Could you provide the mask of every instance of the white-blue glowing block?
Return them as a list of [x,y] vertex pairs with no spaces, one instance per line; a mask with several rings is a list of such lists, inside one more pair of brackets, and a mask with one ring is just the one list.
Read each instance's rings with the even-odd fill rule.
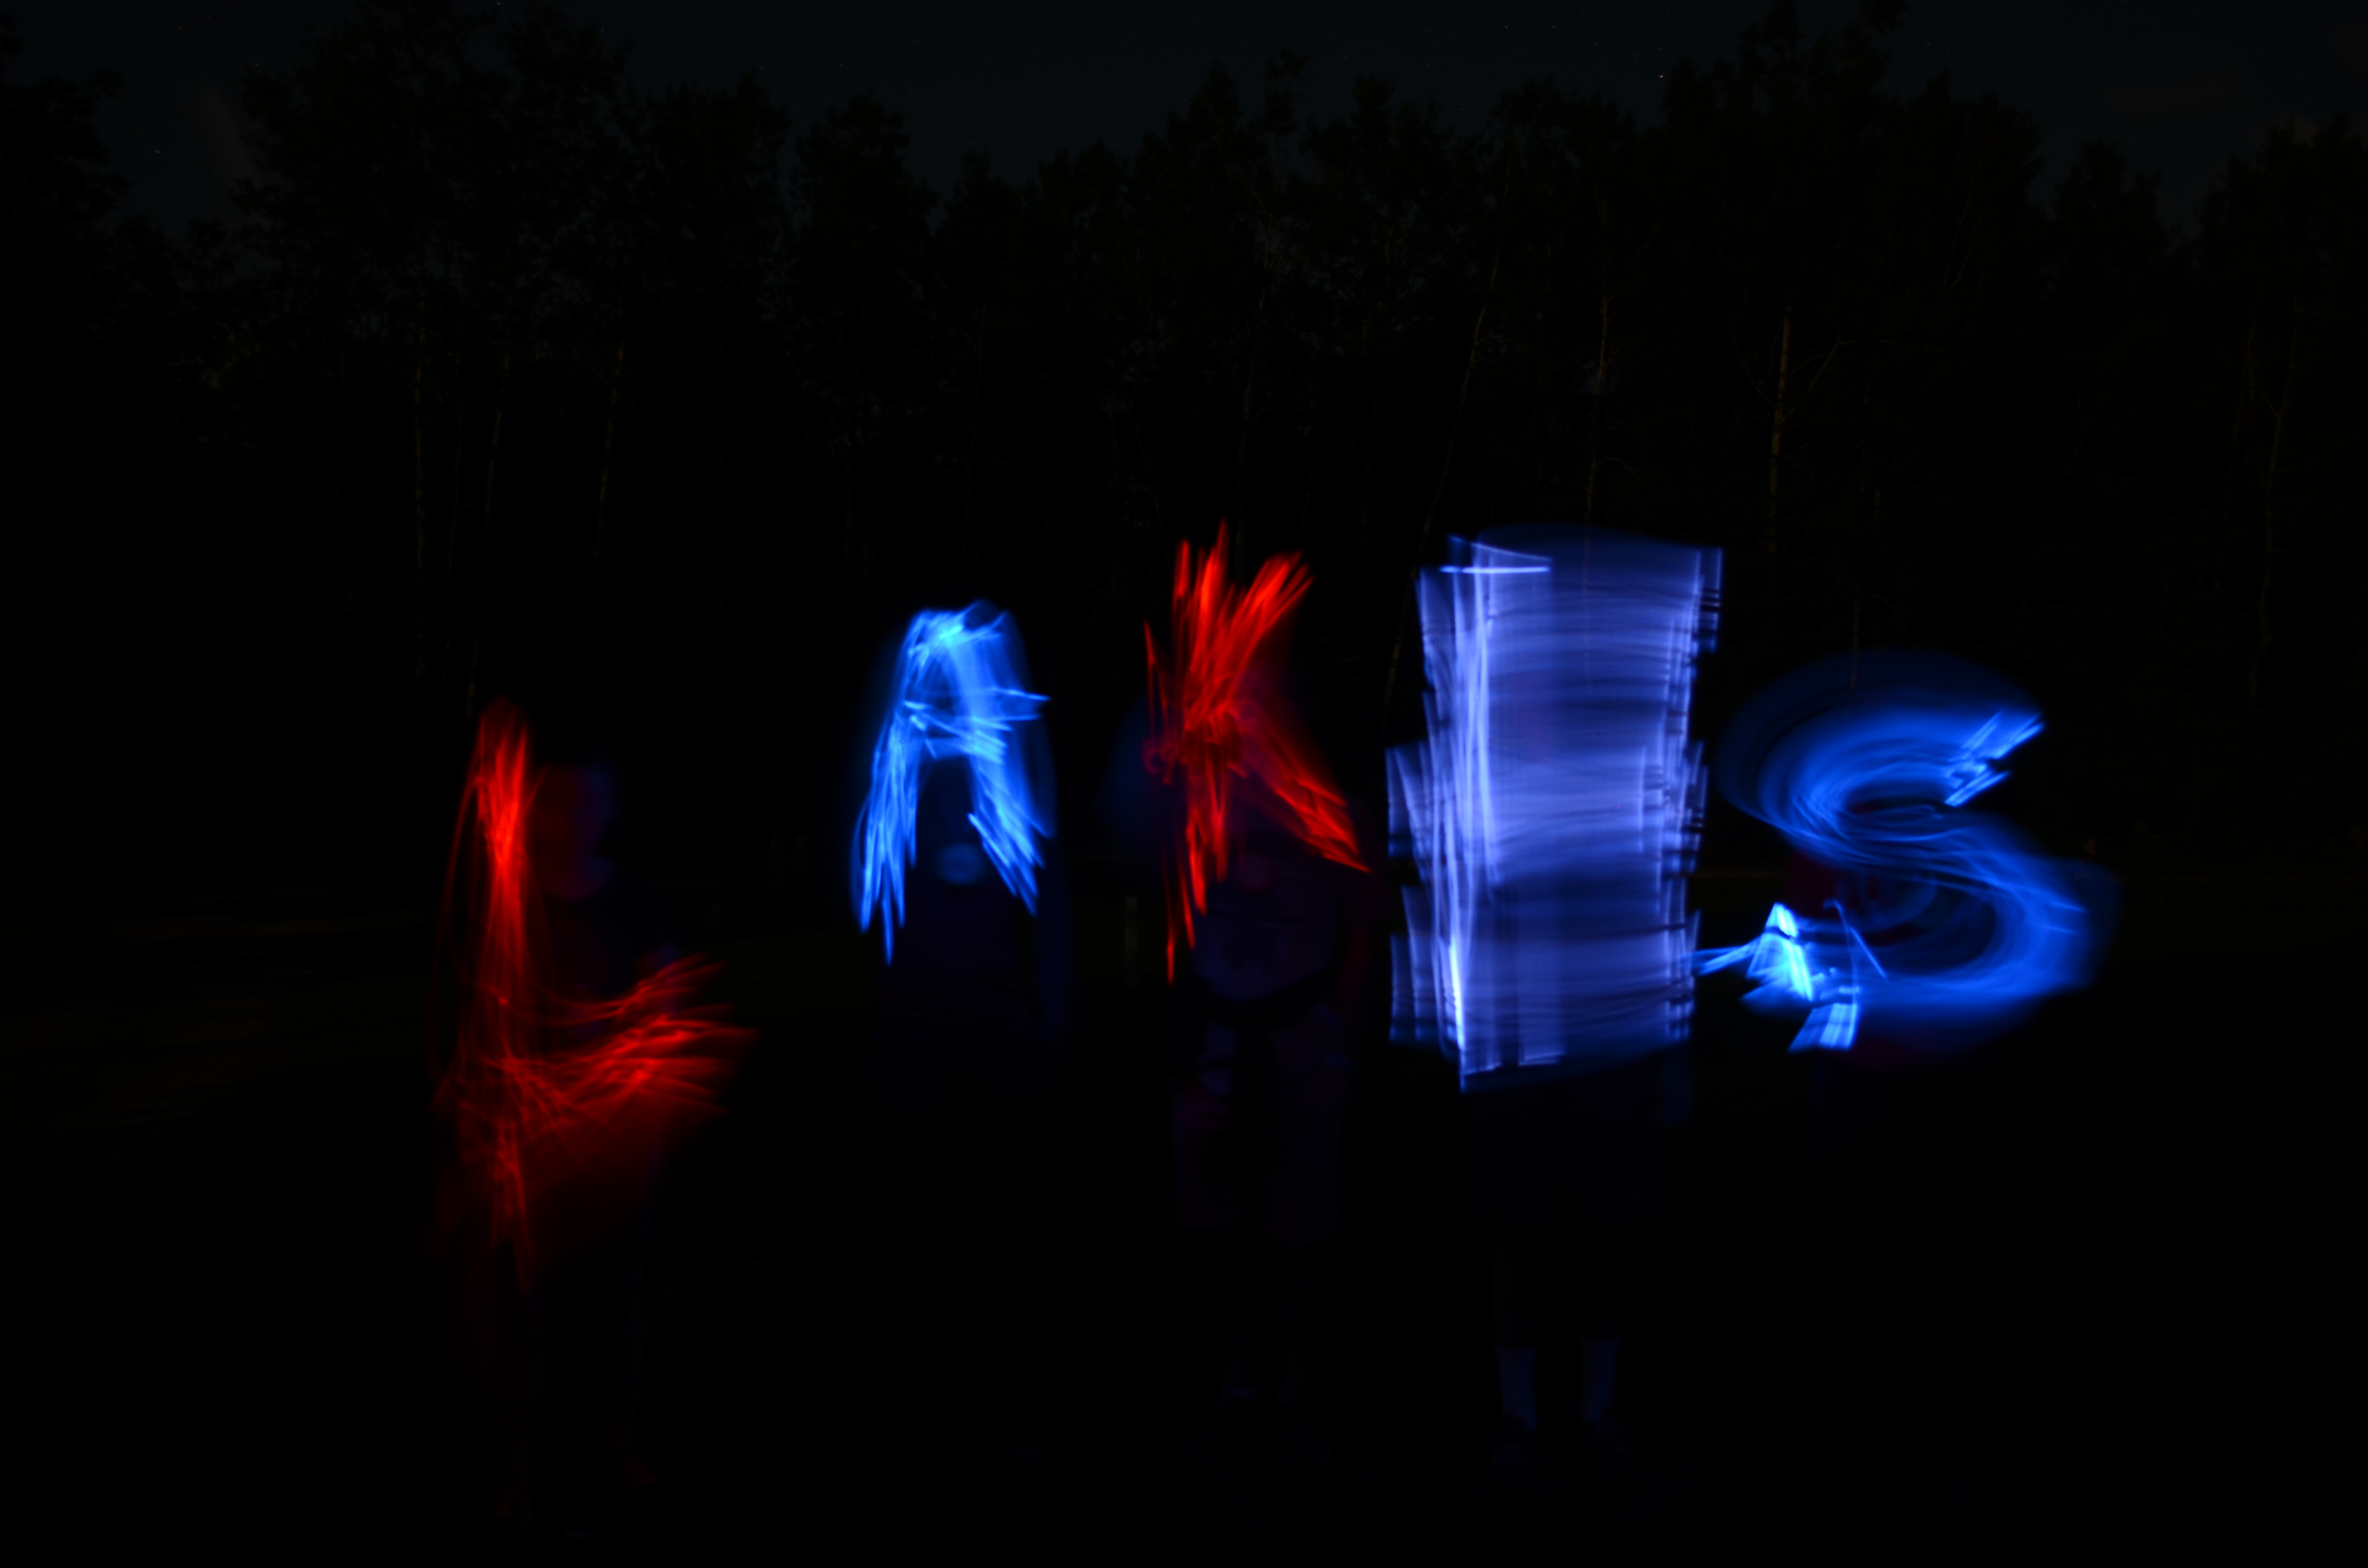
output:
[[1856,1040],[1859,1017],[1859,1006],[1855,999],[1844,999],[1825,1004],[1815,1009],[1790,1048],[1793,1051],[1812,1049],[1847,1051]]
[[1847,1051],[1859,1032],[1859,968],[1862,947],[1846,937],[1839,946],[1829,939],[1843,927],[1836,921],[1803,921],[1785,904],[1770,904],[1767,927],[1739,948],[1710,948],[1693,955],[1694,973],[1711,973],[1740,964],[1746,976],[1760,983],[1743,995],[1743,1005],[1765,1011],[1809,1010],[1809,1019],[1793,1038],[1793,1051]]
[[1943,800],[1948,806],[1961,806],[1978,794],[2002,780],[2007,775],[1994,764],[2038,733],[2043,726],[2035,715],[1999,712],[1992,714],[1969,736],[1945,768],[1945,777],[1950,788]]
[[1692,931],[1682,882],[1698,846],[1707,780],[1687,727],[1697,659],[1714,622],[1719,557],[1713,551],[1566,526],[1496,529],[1479,542],[1452,540],[1448,563],[1422,574],[1418,586],[1427,680],[1427,738],[1389,754],[1393,849],[1412,860],[1420,879],[1405,892],[1409,933],[1395,945],[1393,1035],[1402,1041],[1436,1043],[1457,1062],[1466,1085],[1486,1074],[1540,1075],[1608,1066],[1681,1040],[1691,1013]]
[[1806,1007],[1811,1015],[1792,1043],[1793,1051],[1811,1049],[1847,1050],[1855,1039],[1858,1018],[1860,946],[1845,937],[1838,949],[1828,937],[1841,928],[1838,923],[1801,920],[1788,905],[1776,903],[1758,938],[1736,948],[1698,951],[1692,960],[1696,973],[1708,973],[1742,964],[1748,978],[1760,983],[1742,997],[1746,1005],[1766,1012],[1786,1012]]
[[1053,827],[1032,778],[1019,727],[1037,719],[1046,699],[1024,689],[1024,657],[1009,619],[979,603],[962,611],[926,611],[915,617],[900,647],[889,706],[874,746],[869,791],[860,818],[854,845],[854,896],[860,924],[868,931],[875,911],[882,913],[883,940],[892,958],[894,933],[904,921],[905,872],[916,856],[916,814],[926,767],[935,760],[959,757],[968,762],[972,799],[968,820],[980,836],[980,847],[1008,889],[1032,911],[1036,901],[1036,871]]
[[1740,964],[1745,965],[1748,977],[1761,983],[1746,999],[1762,996],[1813,1005],[1818,1000],[1819,991],[1795,915],[1786,904],[1773,904],[1762,933],[1753,941],[1736,948],[1702,951],[1693,957],[1696,973],[1709,973]]

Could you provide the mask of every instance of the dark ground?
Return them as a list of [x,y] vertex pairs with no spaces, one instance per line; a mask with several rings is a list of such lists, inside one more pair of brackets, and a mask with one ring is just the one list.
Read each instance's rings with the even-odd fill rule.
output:
[[[911,1466],[880,1418],[850,1167],[864,961],[851,937],[755,895],[678,889],[763,1039],[722,1122],[676,1171],[656,1232],[644,1448],[685,1496],[646,1537],[553,1553],[1168,1563],[1224,1561],[2031,1561],[2109,1552],[2249,1513],[2266,1528],[2312,1490],[2310,1428],[2287,1418],[2288,1397],[2333,1380],[2317,1358],[2351,1247],[2331,1222],[2351,1155],[2334,1133],[2335,1070],[2356,1027],[2327,1013],[2362,923],[2359,880],[2133,884],[2121,942],[2101,981],[2003,1042],[1979,1103],[1994,1131],[1887,1275],[1884,1301],[1837,1301],[1820,1275],[1803,1062],[1724,988],[1705,987],[1697,1031],[1698,1113],[1668,1144],[1673,1202],[1655,1235],[1622,1381],[1645,1464],[1617,1483],[1559,1455],[1533,1488],[1492,1485],[1477,1462],[1494,1409],[1481,1242],[1455,1210],[1457,1103],[1441,1062],[1373,1044],[1355,1115],[1351,1234],[1338,1248],[1336,1332],[1321,1381],[1338,1428],[1330,1464],[1180,1466],[1168,1449],[1213,1383],[1197,1275],[1169,1220],[1163,1099],[1149,1048],[1156,955],[1124,986],[1114,891],[1087,889],[1085,1028],[1061,1122],[1065,1209],[1048,1217],[1027,1365],[1051,1470],[1018,1480],[984,1462]],[[144,921],[17,918],[2,1052],[16,1071],[5,1127],[20,1244],[9,1284],[21,1520],[61,1515],[79,1532],[231,1539],[339,1555],[382,1546],[440,1552],[479,1474],[483,1418],[442,1347],[438,1282],[412,1248],[425,1190],[427,1128],[416,1028],[423,913],[296,895],[158,905]],[[1821,1347],[1857,1314],[1918,1326],[1897,1375],[1922,1429],[1839,1441],[1827,1434]],[[562,1314],[544,1452],[561,1485],[583,1399]],[[1736,878],[1697,883],[1712,941],[1748,932],[1775,884]]]

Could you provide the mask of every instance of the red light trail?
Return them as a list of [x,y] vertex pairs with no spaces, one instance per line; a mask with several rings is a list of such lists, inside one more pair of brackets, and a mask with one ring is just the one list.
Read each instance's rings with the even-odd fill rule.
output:
[[1363,870],[1346,805],[1320,754],[1281,688],[1292,617],[1313,581],[1294,552],[1268,559],[1246,592],[1225,581],[1226,531],[1221,524],[1215,545],[1197,562],[1189,540],[1178,547],[1167,658],[1145,624],[1152,731],[1144,748],[1144,766],[1164,783],[1182,788],[1186,810],[1165,854],[1168,974],[1173,980],[1178,932],[1192,943],[1194,913],[1205,911],[1207,882],[1225,876],[1227,812],[1238,780],[1247,780],[1269,797],[1290,830],[1324,858]]
[[556,983],[541,895],[530,860],[528,822],[541,773],[532,764],[527,726],[516,708],[499,699],[482,715],[448,877],[441,941],[458,984],[449,1060],[443,1062],[434,1106],[451,1131],[461,1174],[492,1245],[510,1245],[521,1285],[563,1254],[593,1242],[641,1201],[658,1155],[721,1109],[719,1095],[755,1034],[724,1022],[721,1007],[694,1004],[718,966],[691,959],[673,963],[615,999],[563,995]]

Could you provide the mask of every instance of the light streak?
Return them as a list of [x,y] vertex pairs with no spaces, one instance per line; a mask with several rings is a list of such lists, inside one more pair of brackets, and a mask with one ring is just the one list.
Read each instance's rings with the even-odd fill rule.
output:
[[1167,658],[1146,623],[1151,726],[1143,755],[1148,771],[1185,798],[1164,854],[1168,975],[1174,977],[1178,935],[1188,946],[1195,939],[1194,915],[1206,909],[1206,884],[1226,875],[1229,809],[1241,784],[1255,785],[1289,830],[1326,859],[1363,869],[1346,805],[1321,755],[1281,689],[1292,617],[1313,581],[1294,553],[1268,559],[1245,592],[1225,580],[1226,530],[1221,524],[1214,547],[1197,562],[1189,540],[1178,547]]
[[724,1023],[722,1009],[693,1005],[716,966],[678,960],[616,999],[563,995],[555,981],[543,903],[531,861],[529,819],[542,774],[532,762],[527,725],[511,704],[498,699],[482,714],[448,876],[440,939],[458,985],[450,1058],[443,1059],[433,1105],[452,1132],[458,1165],[493,1245],[508,1244],[522,1286],[571,1240],[579,1242],[632,1210],[660,1153],[721,1108],[718,1095],[755,1035]]
[[1793,1048],[1845,1051],[1869,1038],[1927,1051],[1956,1051],[2013,1025],[2044,996],[2088,983],[2107,935],[2105,899],[2067,864],[2046,858],[2004,820],[1961,808],[2006,777],[1999,762],[2042,730],[2031,699],[2007,682],[1975,666],[1936,654],[1889,653],[1826,660],[1776,684],[1738,712],[1720,747],[1720,788],[1737,806],[1779,828],[1803,857],[1837,873],[1837,893],[1818,911],[1774,909],[1768,927],[1750,944],[1699,955],[1702,972],[1741,964],[1761,983],[1744,999],[1761,1009],[1809,1009]]
[[1427,682],[1427,738],[1390,753],[1393,851],[1411,858],[1420,881],[1404,891],[1409,931],[1395,946],[1394,1038],[1437,1045],[1456,1061],[1468,1088],[1609,1067],[1682,1040],[1691,1009],[1691,932],[1682,881],[1698,846],[1705,778],[1686,729],[1696,662],[1714,626],[1720,559],[1716,551],[1567,526],[1530,525],[1452,541],[1448,563],[1423,573],[1418,586]]
[[960,611],[923,611],[912,619],[899,650],[888,709],[874,744],[870,786],[853,841],[853,893],[860,925],[868,931],[877,910],[888,957],[905,914],[905,877],[916,854],[916,812],[926,769],[932,762],[957,757],[967,762],[971,790],[970,824],[979,835],[980,847],[1008,889],[1033,913],[1043,844],[1054,831],[1041,791],[1032,781],[1018,726],[1037,720],[1046,699],[1027,690],[1024,654],[1010,619],[981,600]]

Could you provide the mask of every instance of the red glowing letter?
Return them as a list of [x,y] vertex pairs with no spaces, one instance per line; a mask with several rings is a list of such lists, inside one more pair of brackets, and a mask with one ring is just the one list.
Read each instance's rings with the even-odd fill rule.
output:
[[693,1005],[715,966],[685,960],[643,979],[621,998],[564,995],[557,985],[527,823],[541,776],[532,763],[527,727],[514,707],[498,699],[482,715],[448,877],[442,935],[455,1007],[441,1022],[436,1108],[450,1130],[460,1182],[441,1196],[438,1228],[449,1235],[466,1220],[482,1228],[480,1244],[510,1246],[521,1285],[563,1253],[593,1243],[643,1200],[659,1153],[721,1108],[717,1096],[754,1034],[724,1024],[717,1008]]
[[1318,751],[1281,687],[1292,618],[1313,581],[1294,553],[1266,560],[1246,593],[1225,582],[1226,533],[1221,524],[1215,546],[1196,564],[1190,542],[1178,546],[1168,653],[1164,660],[1150,626],[1145,627],[1152,725],[1144,764],[1162,782],[1181,789],[1184,809],[1167,848],[1167,965],[1173,979],[1178,932],[1191,944],[1195,912],[1205,911],[1207,881],[1224,877],[1227,859],[1227,810],[1237,778],[1259,788],[1288,828],[1325,858],[1363,869],[1346,806]]

